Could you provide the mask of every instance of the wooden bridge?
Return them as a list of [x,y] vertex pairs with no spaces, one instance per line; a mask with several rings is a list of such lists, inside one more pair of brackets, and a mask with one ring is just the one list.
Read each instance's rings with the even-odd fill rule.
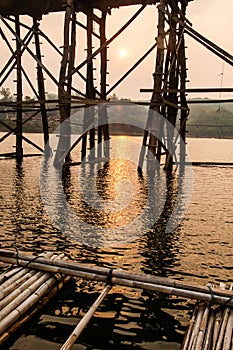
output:
[[[53,109],[59,111],[61,123],[68,120],[74,109],[84,108],[82,143],[81,161],[85,158],[89,148],[91,157],[108,157],[109,148],[101,147],[102,140],[109,143],[109,132],[107,108],[102,108],[98,115],[102,125],[95,127],[93,110],[84,107],[105,105],[111,93],[154,50],[156,57],[155,68],[153,74],[153,86],[148,88],[152,95],[150,101],[146,104],[150,107],[142,144],[143,145],[139,160],[139,168],[142,169],[147,149],[148,170],[153,170],[155,159],[160,162],[161,156],[165,152],[167,169],[171,169],[172,163],[168,150],[154,134],[158,122],[151,111],[157,112],[177,128],[185,144],[186,126],[189,110],[186,94],[187,71],[185,49],[185,35],[189,35],[228,64],[233,65],[233,56],[220,48],[195,30],[185,15],[189,0],[151,0],[147,1],[131,0],[94,0],[90,1],[64,0],[43,0],[39,2],[10,0],[0,0],[1,38],[12,55],[0,72],[0,88],[16,69],[16,99],[12,101],[4,101],[0,103],[2,116],[15,113],[15,125],[11,126],[4,118],[0,118],[0,123],[8,131],[0,138],[0,143],[12,134],[16,135],[16,151],[10,154],[21,161],[24,155],[23,141],[28,142],[42,154],[44,149],[25,136],[23,125],[40,114],[43,127],[44,144],[49,143],[48,113]],[[189,285],[178,281],[122,272],[122,271],[79,265],[63,260],[58,257],[34,257],[1,250],[0,260],[5,263],[18,265],[0,275],[0,341],[4,342],[21,325],[29,319],[56,292],[57,288],[62,286],[62,280],[70,276],[94,280],[106,284],[99,298],[65,343],[62,349],[69,349],[89,321],[98,306],[115,284],[194,299],[204,302],[196,307],[182,349],[232,349],[232,292],[201,286]],[[108,58],[108,47],[144,10],[148,6],[158,6],[158,29],[157,36],[150,49],[111,87],[107,88]],[[55,45],[49,36],[40,29],[40,23],[47,13],[65,11],[63,35],[64,39],[62,50]],[[106,19],[113,7],[139,5],[133,16],[109,38],[106,37]],[[42,37],[57,54],[61,62],[58,78],[45,65],[40,43]],[[86,30],[86,57],[81,63],[76,60],[77,46],[76,39],[77,29]],[[24,53],[29,54],[36,63],[36,74],[37,86],[30,80],[23,62]],[[58,99],[46,99],[45,76],[55,84],[58,94]],[[26,82],[37,99],[33,101],[25,101],[23,94],[24,82]],[[94,60],[98,56],[100,61],[100,67],[95,73],[100,84],[96,87],[94,83]],[[78,90],[74,82],[74,77],[84,82],[84,91]],[[82,12],[86,20],[85,24],[78,22],[76,16],[77,12]],[[99,40],[99,47],[93,51],[93,36]],[[61,142],[71,144],[66,134]],[[8,34],[16,40],[14,48]],[[86,75],[79,71],[86,66]],[[31,24],[26,21],[24,15],[28,15]],[[181,149],[181,157],[185,156],[185,149]],[[173,141],[173,135],[170,135],[169,143]],[[208,92],[211,88],[205,88],[203,92]],[[70,162],[70,154],[65,161]],[[22,118],[27,112],[27,119]],[[69,124],[67,131],[70,136]],[[39,275],[41,285],[37,280]]]
[[[233,65],[233,57],[192,28],[191,22],[186,18],[186,10],[190,0],[150,0],[146,1],[134,0],[94,0],[90,1],[74,0],[44,0],[37,3],[25,0],[21,1],[14,0],[10,1],[0,0],[1,38],[7,46],[12,56],[0,71],[0,88],[4,85],[5,81],[11,76],[16,68],[16,101],[1,101],[1,115],[14,112],[16,121],[13,127],[3,118],[0,119],[1,124],[8,132],[0,139],[1,143],[11,134],[16,134],[16,151],[4,156],[14,156],[20,160],[23,156],[23,141],[30,143],[42,154],[43,149],[27,137],[23,132],[25,123],[41,114],[45,145],[49,140],[48,113],[56,108],[60,116],[60,121],[68,120],[73,110],[77,108],[102,104],[107,102],[111,92],[131,74],[151,52],[155,51],[156,55],[155,69],[153,73],[153,87],[148,90],[153,94],[149,103],[150,110],[157,112],[169,121],[172,125],[176,126],[185,144],[186,123],[189,112],[188,103],[186,99],[186,92],[197,91],[192,89],[186,90],[187,72],[185,52],[185,35],[189,35],[230,65]],[[112,86],[107,89],[108,59],[108,46],[149,6],[158,6],[158,30],[156,39],[149,50]],[[89,108],[84,110],[82,144],[81,161],[86,157],[88,146],[88,134],[90,135],[89,142],[89,148],[92,157],[107,157],[110,150],[101,146],[102,139],[108,144],[109,134],[107,108],[102,108],[98,117],[101,121],[101,126],[93,126],[93,111]],[[142,150],[139,161],[139,168],[142,168],[145,157],[145,148],[148,148],[148,166],[153,168],[155,157],[159,162],[162,154],[166,154],[166,169],[172,166],[172,160],[167,147],[160,142],[153,132],[157,127],[155,118],[149,112],[145,130]],[[63,34],[64,42],[62,50],[58,49],[49,36],[40,29],[40,23],[48,13],[65,11],[65,17]],[[141,5],[130,19],[110,38],[106,38],[106,19],[112,8],[132,5]],[[40,42],[42,37],[59,56],[61,60],[59,77],[54,76],[43,61]],[[76,56],[79,45],[76,41],[77,30],[86,30],[87,53],[86,58],[81,62],[77,62]],[[26,53],[32,57],[36,64],[37,88],[28,75],[23,63],[23,58]],[[45,76],[55,84],[58,92],[58,100],[47,100],[44,80]],[[36,98],[34,102],[23,99],[23,89],[24,83],[28,84]],[[100,67],[96,69],[95,74],[99,82],[99,86],[94,86],[94,60],[98,56],[100,61]],[[75,85],[74,78],[80,79],[85,85],[84,91],[79,91]],[[81,12],[86,16],[86,24],[77,21],[76,14]],[[93,52],[93,38],[97,38],[100,46]],[[31,25],[26,22],[23,14],[31,17]],[[13,48],[8,33],[15,39],[15,48]],[[86,66],[86,75],[79,71]],[[172,142],[173,135],[168,135],[168,142]],[[208,87],[198,92],[211,91]],[[69,144],[67,136],[62,141]],[[34,51],[30,42],[34,39]],[[180,151],[184,158],[185,149]],[[177,126],[178,114],[181,120]],[[27,119],[22,117],[27,112]],[[65,160],[70,160],[69,154]],[[224,91],[216,88],[215,91]],[[84,132],[89,126],[90,130]],[[63,25],[58,23],[59,28]],[[69,133],[69,128],[65,131]]]

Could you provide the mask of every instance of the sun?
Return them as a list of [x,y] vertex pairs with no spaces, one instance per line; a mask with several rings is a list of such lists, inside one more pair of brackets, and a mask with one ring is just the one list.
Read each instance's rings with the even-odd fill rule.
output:
[[127,50],[123,48],[119,51],[119,55],[121,58],[125,58],[127,55]]

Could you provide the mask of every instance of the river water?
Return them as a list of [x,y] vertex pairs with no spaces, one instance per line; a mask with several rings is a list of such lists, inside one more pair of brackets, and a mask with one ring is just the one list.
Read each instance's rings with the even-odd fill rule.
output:
[[[16,248],[20,251],[38,253],[45,251],[63,252],[72,260],[89,264],[173,278],[203,285],[209,282],[217,284],[224,282],[228,284],[232,283],[233,255],[233,166],[193,166],[192,193],[191,201],[183,219],[173,231],[166,233],[166,226],[177,198],[177,175],[166,178],[162,171],[159,183],[154,184],[163,199],[162,208],[152,228],[148,220],[151,213],[147,199],[148,193],[148,184],[145,177],[138,177],[133,159],[137,155],[131,139],[115,137],[117,146],[113,151],[122,155],[125,151],[133,155],[129,160],[114,158],[104,167],[100,167],[95,175],[90,165],[70,167],[63,182],[65,197],[70,207],[80,219],[75,231],[70,220],[65,229],[58,227],[56,219],[51,218],[51,211],[46,211],[41,196],[39,177],[41,166],[41,157],[25,158],[21,165],[10,159],[0,159],[0,185],[1,207],[0,238],[2,248]],[[179,349],[195,302],[181,298],[148,293],[122,287],[114,287],[98,311],[73,348],[75,350],[93,349],[97,350],[116,349]],[[13,350],[34,349],[32,350],[56,349],[66,340],[75,325],[95,299],[102,287],[95,282],[79,280],[70,283],[60,295],[54,300],[4,348]],[[201,139],[188,139],[188,149],[192,161],[233,163],[233,140]],[[85,205],[85,195],[90,193],[94,182],[97,189],[99,204],[91,211],[89,206]],[[59,205],[59,196],[54,196],[54,188],[51,202],[47,207],[53,207],[52,216]],[[12,152],[10,137],[1,146],[1,152]],[[41,134],[27,135],[35,141],[41,142]],[[135,217],[142,214],[143,204],[146,208],[141,221],[133,221]],[[32,153],[34,149],[28,148],[25,144],[25,152]],[[80,188],[84,188],[83,199],[80,195]],[[90,231],[86,223],[95,227]],[[140,138],[133,138],[135,142],[140,142]],[[75,155],[78,160],[79,154],[77,150]]]

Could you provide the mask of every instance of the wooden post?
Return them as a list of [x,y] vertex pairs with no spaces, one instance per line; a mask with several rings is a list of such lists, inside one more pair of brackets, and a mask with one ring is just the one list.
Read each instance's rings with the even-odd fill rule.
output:
[[[181,87],[180,99],[182,110],[181,108],[180,123],[180,135],[183,141],[180,146],[180,159],[181,171],[185,163],[186,151],[185,143],[186,145],[186,124],[189,112],[187,103],[186,98],[185,87],[186,89],[187,70],[186,66],[185,49],[185,42],[184,37],[183,28],[180,24],[179,31],[179,38],[181,38],[181,42],[180,47],[178,53],[178,60],[180,68],[180,89]],[[185,15],[186,11],[186,5],[182,3],[181,9],[183,14]]]
[[[162,85],[164,73],[164,54],[165,44],[164,46],[165,32],[164,30],[165,26],[165,22],[164,13],[161,11],[159,11],[158,18],[158,26],[157,47],[157,51],[155,72],[153,75],[154,85],[148,118],[149,120],[147,126],[150,130],[149,137],[148,153],[147,160],[147,168],[148,172],[155,172],[155,156],[160,163],[160,154],[156,152],[160,146],[160,142],[155,134],[160,127],[158,120],[153,112],[156,112],[160,114],[161,110],[160,106],[162,101],[162,94],[160,93]],[[166,4],[166,0],[161,0],[160,5],[162,9],[165,9]],[[143,142],[144,149],[146,145],[147,134],[148,132],[146,129]],[[142,164],[143,152],[140,156],[139,164],[139,168],[142,168]]]
[[[101,52],[101,70],[100,74],[101,74],[100,78],[101,98],[106,101],[106,89],[107,83],[106,79],[107,73],[107,57],[106,34],[106,12],[102,12],[102,17],[100,20],[100,46],[104,48]],[[101,146],[99,146],[102,141],[102,135],[105,142],[104,152],[104,156],[108,158],[109,156],[109,128],[107,114],[107,110],[106,106],[101,106],[101,110],[99,114],[100,118],[101,127],[99,128],[98,129],[98,151],[100,147]],[[102,152],[102,148],[100,153],[100,151],[98,152],[98,156],[101,156]]]
[[[38,91],[40,100],[40,104],[42,120],[43,127],[44,141],[44,145],[46,145],[49,140],[49,134],[48,121],[46,108],[45,99],[46,101],[45,94],[45,90],[43,72],[42,68],[38,63],[37,66],[37,71]],[[40,47],[40,42],[38,30],[39,26],[39,24],[36,18],[33,18],[34,30],[35,45],[36,51],[36,55],[41,63],[42,59]]]
[[[168,67],[170,71],[166,72],[167,76],[167,81],[169,85],[169,89],[178,89],[178,83],[177,60],[177,55],[176,50],[177,52],[176,41],[176,22],[171,19],[170,26],[168,49],[167,53],[170,57],[169,62],[170,63]],[[176,125],[177,109],[178,101],[177,96],[177,92],[169,91],[167,98],[171,105],[167,105],[167,114],[166,116],[168,121],[174,126]],[[173,137],[174,139],[174,133],[172,129],[169,128],[167,138],[168,147],[169,151],[174,150]],[[167,153],[165,166],[165,170],[172,171],[173,157],[171,153]],[[176,12],[172,11],[173,14],[176,14]]]
[[[64,40],[63,53],[60,70],[58,93],[60,112],[60,123],[61,121],[60,136],[57,151],[54,164],[57,165],[63,160],[64,152],[65,150],[69,150],[70,146],[70,133],[71,133],[69,120],[68,119],[70,116],[70,111],[71,97],[70,95],[72,79],[72,75],[68,77],[68,81],[65,80],[66,75],[67,71],[72,69],[74,58],[75,44],[75,39],[72,45],[74,46],[70,49],[70,26],[71,22],[74,17],[74,11],[73,0],[67,0],[65,17],[64,28]],[[69,151],[65,158],[66,162],[70,162],[71,160]],[[71,30],[75,30],[73,24]],[[74,39],[74,33],[71,37]]]
[[[16,50],[17,80],[16,82],[17,86],[17,100],[16,121],[16,132],[15,130],[16,138],[16,159],[20,161],[23,157],[22,136],[22,119],[23,115],[22,106],[22,72],[21,51],[21,46],[20,42],[16,39]],[[15,16],[15,28],[17,36],[20,38],[20,29],[19,16]]]
[[[86,97],[90,99],[95,99],[95,91],[93,81],[93,72],[92,43],[93,21],[93,10],[88,8],[87,13],[87,59],[86,82]],[[84,116],[83,131],[87,129],[92,122],[94,118],[94,106],[87,105],[84,112]],[[95,142],[95,128],[91,128],[89,131],[89,135],[90,139],[89,138],[90,152],[90,160],[94,159],[95,155],[95,148],[94,150]],[[82,154],[81,159],[82,157],[82,161],[86,155],[87,141],[87,136],[86,133],[83,137],[82,146]]]

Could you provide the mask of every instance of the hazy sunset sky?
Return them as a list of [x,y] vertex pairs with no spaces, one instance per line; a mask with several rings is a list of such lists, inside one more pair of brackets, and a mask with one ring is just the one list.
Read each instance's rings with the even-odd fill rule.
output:
[[[116,81],[153,45],[157,32],[157,11],[156,6],[148,6],[131,25],[110,46],[108,52],[109,59],[108,72],[108,82],[110,86]],[[233,29],[233,0],[195,0],[188,5],[187,17],[193,23],[193,28],[230,53],[233,53],[232,33]],[[188,77],[190,81],[188,87],[232,87],[233,77],[233,67],[225,63],[186,35]],[[140,88],[152,88],[152,76],[155,64],[155,52],[152,52],[142,64],[122,83],[113,91],[117,96],[140,100],[145,99],[150,99],[150,94],[140,94]],[[64,14],[50,14],[43,17],[41,28],[52,40],[58,47],[62,46],[62,35]],[[107,19],[107,38],[111,37],[132,15],[140,7],[132,6],[112,10],[112,14]],[[57,79],[59,75],[59,66],[61,59],[58,54],[51,50],[48,44],[43,41],[42,50],[45,64]],[[85,31],[79,27],[77,38],[77,57],[76,66],[85,58]],[[24,61],[25,67],[33,82],[36,71],[34,61],[25,55]],[[1,69],[10,56],[7,48],[3,42],[0,60]],[[46,81],[46,92],[56,93],[57,89],[47,76]],[[5,83],[5,87],[14,88],[12,75]],[[75,78],[75,84],[77,88],[84,89],[84,84]],[[24,95],[33,95],[25,82]],[[78,20],[85,23],[85,16],[78,13]],[[94,40],[94,48],[98,49],[98,41]],[[25,17],[24,22],[31,23],[30,19]],[[95,59],[95,64],[98,69],[99,60]],[[233,97],[229,94],[225,94],[221,97]],[[219,94],[213,95],[208,97],[219,97]],[[98,31],[98,25],[94,30]],[[1,26],[5,32],[4,25]],[[81,72],[85,74],[85,69]]]

